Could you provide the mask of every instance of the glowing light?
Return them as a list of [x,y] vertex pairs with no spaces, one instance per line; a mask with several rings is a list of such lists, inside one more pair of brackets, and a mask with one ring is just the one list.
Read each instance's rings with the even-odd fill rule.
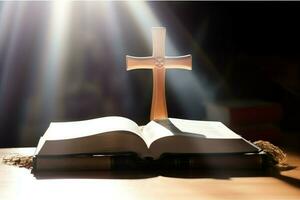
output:
[[[44,20],[45,24],[41,29],[45,28],[43,36],[37,39],[39,40],[37,48],[39,50],[36,54],[32,62],[34,66],[35,71],[31,71],[33,79],[32,81],[34,85],[33,91],[27,91],[28,93],[32,93],[22,114],[23,116],[21,127],[22,132],[19,138],[23,143],[30,142],[35,136],[31,133],[49,123],[55,117],[65,110],[60,108],[59,101],[59,96],[63,86],[66,83],[63,83],[66,67],[68,54],[68,42],[69,26],[71,10],[70,2],[66,1],[55,1],[50,3],[50,20]],[[43,113],[42,115],[38,115],[38,113]],[[38,127],[34,129],[30,127]]]
[[57,99],[61,88],[62,80],[64,76],[64,66],[66,65],[67,55],[67,46],[69,25],[70,9],[70,2],[66,1],[53,1],[52,4],[50,24],[48,32],[48,36],[45,38],[44,45],[45,45],[43,54],[41,62],[42,69],[41,76],[42,80],[41,81],[42,84],[40,89],[42,93],[43,103],[44,108],[48,108],[45,111],[46,116],[50,117],[55,115],[57,109],[59,109],[57,103]]
[[162,26],[162,25],[152,12],[150,8],[147,6],[145,2],[141,2],[129,1],[128,3],[129,13],[131,13],[138,24],[138,27],[145,37],[146,43],[147,41],[148,46],[152,47],[152,40],[150,32],[152,27],[157,27]]
[[[107,29],[108,27],[108,32],[114,40],[111,44],[114,57],[124,57],[124,53],[120,50],[124,47],[124,43],[120,34],[121,32],[119,19],[118,21],[117,11],[111,2],[107,2],[107,3],[103,5],[102,9],[106,11],[105,14],[107,21],[108,19],[108,24]],[[133,94],[131,87],[129,87],[129,84],[121,84],[124,83],[129,83],[129,80],[124,68],[123,63],[121,62],[113,61],[115,62],[115,66],[118,66],[120,72],[122,73],[118,73],[119,79],[118,85],[120,89],[119,91],[124,98],[123,102],[123,106],[125,111],[125,113],[129,113],[132,111],[133,107],[131,106]]]
[[[20,39],[20,35],[21,33],[20,28],[20,24],[22,20],[22,16],[24,11],[24,4],[19,4],[17,5],[9,4],[5,2],[4,3],[1,10],[0,21],[0,49],[3,56],[2,67],[4,68],[0,72],[0,112],[4,112],[2,109],[6,107],[9,100],[9,96],[8,93],[11,88],[10,84],[11,82],[11,78],[14,72],[13,63],[15,62],[13,56],[13,52],[15,52],[17,48],[17,45]],[[5,50],[5,52],[2,51]]]

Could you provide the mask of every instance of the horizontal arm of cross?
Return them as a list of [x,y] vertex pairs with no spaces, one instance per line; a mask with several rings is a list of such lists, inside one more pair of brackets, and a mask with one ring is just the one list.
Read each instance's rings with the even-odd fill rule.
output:
[[[192,68],[192,56],[190,55],[186,55],[184,56],[178,56],[166,57],[162,58],[163,65],[165,69],[184,69],[191,70]],[[153,69],[157,63],[157,59],[152,56],[146,57],[140,57],[128,56],[127,54],[126,58],[127,70],[142,69]]]
[[127,70],[142,69],[153,69],[154,65],[155,65],[155,61],[153,57],[152,56],[146,57],[140,57],[128,56],[127,54],[126,59]]
[[190,55],[186,55],[184,56],[174,56],[170,57],[166,56],[164,60],[164,67],[167,69],[183,69],[192,70],[192,56]]

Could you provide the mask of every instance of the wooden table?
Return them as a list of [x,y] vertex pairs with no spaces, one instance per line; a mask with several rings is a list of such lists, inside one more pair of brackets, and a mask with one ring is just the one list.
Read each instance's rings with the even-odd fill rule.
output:
[[[274,175],[254,176],[246,173],[242,176],[216,176],[204,175],[167,177],[158,175],[153,176],[149,176],[140,173],[120,174],[113,174],[110,172],[98,172],[95,174],[80,174],[69,176],[53,176],[38,179],[32,175],[28,169],[21,168],[0,164],[0,200],[23,199],[49,199],[53,200],[64,199],[78,199],[82,200],[93,199],[128,199],[132,200],[137,199],[226,199],[241,199],[245,200],[250,199],[286,199],[300,199],[300,155],[294,154],[290,154],[288,158],[288,162],[297,168]],[[8,153],[15,152],[23,154],[32,154],[35,148],[13,148],[11,149],[0,149],[0,156]]]

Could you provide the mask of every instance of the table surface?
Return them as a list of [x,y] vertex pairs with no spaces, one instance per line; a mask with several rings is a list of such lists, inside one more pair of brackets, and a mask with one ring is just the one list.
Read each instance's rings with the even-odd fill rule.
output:
[[[128,199],[132,200],[137,199],[201,199],[241,199],[245,200],[250,199],[286,199],[300,199],[300,155],[290,153],[288,156],[288,163],[296,168],[278,173],[258,174],[247,173],[241,174],[225,174],[219,173],[205,174],[190,172],[184,174],[176,173],[172,175],[154,175],[144,174],[140,172],[127,173],[99,172],[74,174],[57,174],[54,176],[45,175],[38,178],[32,175],[29,169],[21,168],[0,163],[0,199],[6,200],[17,199],[93,199]],[[32,155],[35,148],[9,148],[7,149],[0,149],[0,156],[6,155],[10,153],[16,153]]]

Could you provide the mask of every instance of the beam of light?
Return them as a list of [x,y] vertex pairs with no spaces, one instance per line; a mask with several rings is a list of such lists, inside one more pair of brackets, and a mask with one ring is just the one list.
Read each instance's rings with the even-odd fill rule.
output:
[[12,127],[10,124],[19,122],[19,117],[18,112],[20,109],[21,105],[16,105],[19,101],[16,97],[21,91],[17,91],[20,87],[19,83],[15,79],[19,81],[21,79],[21,73],[22,71],[19,60],[15,59],[20,57],[20,52],[19,46],[22,41],[22,31],[24,19],[24,12],[26,9],[26,4],[23,2],[16,3],[10,2],[4,2],[1,4],[0,23],[0,121],[0,132],[1,139],[5,137],[4,142],[8,138],[8,141],[16,142],[14,138],[7,137],[10,130],[17,131],[19,127]]
[[[63,114],[64,109],[60,108],[59,100],[61,91],[63,86],[63,81],[67,58],[68,36],[70,16],[70,8],[71,10],[70,2],[66,1],[55,1],[46,5],[50,7],[50,18],[45,20],[45,25],[40,29],[45,29],[41,32],[43,37],[36,38],[38,46],[36,47],[37,51],[32,64],[34,66],[31,77],[32,87],[33,93],[26,102],[27,106],[23,112],[22,131],[19,138],[22,144],[32,144],[33,138],[37,136],[32,134],[32,131],[40,135],[40,130],[45,128],[53,118],[58,118],[58,116]],[[30,9],[39,9],[38,7]],[[37,16],[41,16],[38,13],[37,11]]]
[[[5,43],[8,39],[8,32],[11,28],[10,25],[14,24],[8,19],[10,19],[12,14],[13,14],[13,7],[12,5],[5,2],[0,6],[0,50],[3,51]],[[3,53],[2,51],[1,53]],[[16,18],[15,19],[16,21]]]
[[162,25],[158,19],[156,18],[154,14],[151,10],[146,4],[145,2],[139,2],[129,1],[128,3],[128,7],[131,14],[133,14],[134,19],[136,19],[137,24],[138,22],[138,27],[144,36],[148,46],[151,47],[152,47],[152,38],[150,37],[151,35],[151,28],[153,27],[157,27],[162,26]]
[[[167,74],[167,84],[170,84],[172,89],[183,108],[184,114],[188,116],[199,116],[200,109],[194,109],[200,106],[200,102],[213,99],[213,93],[211,93],[209,85],[205,81],[204,77],[197,77],[193,72],[182,70],[169,70]],[[129,2],[128,5],[129,9],[137,23],[141,31],[145,37],[147,43],[150,47],[152,46],[151,31],[150,33],[151,27],[158,26],[164,26],[156,17],[149,7],[146,2]],[[167,35],[166,40],[166,55],[178,55],[182,54],[177,50],[174,43],[173,43]]]
[[67,38],[69,29],[71,2],[65,1],[53,1],[51,9],[50,23],[47,37],[45,38],[44,45],[44,51],[42,56],[40,78],[41,76],[41,85],[40,89],[42,96],[43,107],[45,110],[44,114],[48,118],[46,121],[57,115],[63,113],[58,113],[60,109],[59,110],[58,100],[62,86],[62,80],[64,76],[65,68],[68,54],[67,53],[68,38]]
[[[114,5],[110,2],[106,2],[108,3],[104,4],[105,15],[108,19],[107,34],[114,38],[113,42],[111,43],[114,56],[116,58],[124,56],[122,51],[121,51],[124,45],[121,35],[120,24],[117,14],[117,10]],[[125,113],[130,113],[133,109],[131,102],[133,102],[132,97],[133,97],[133,93],[129,84],[121,84],[124,83],[128,83],[129,81],[125,68],[121,68],[123,67],[123,62],[120,62],[114,61],[114,66],[117,66],[119,70],[121,66],[120,74],[119,72],[118,75],[118,80],[119,80],[118,84],[119,92],[120,92],[122,97],[121,98],[125,101],[122,101],[122,105]]]
[[[175,14],[171,12],[168,7],[164,7],[164,10],[167,15],[172,19],[172,23],[176,24],[176,29],[178,29],[178,31],[182,32],[185,38],[188,38],[188,40],[192,41],[191,44],[192,48],[197,54],[201,63],[200,63],[203,68],[207,68],[210,72],[214,74],[214,75],[217,79],[218,83],[216,84],[222,85],[224,89],[229,90],[228,86],[218,71],[217,71],[214,63],[203,49],[200,44],[202,43],[205,38],[207,28],[208,20],[209,18],[204,20],[204,22],[200,24],[199,29],[197,35],[201,34],[200,35],[200,38],[198,35],[197,40],[195,40],[190,32],[186,30],[186,29],[180,21],[179,22],[178,16],[174,15]],[[206,99],[210,101],[214,99],[214,95],[212,94],[211,93],[210,98]],[[208,85],[206,88],[209,87]],[[213,91],[213,88],[209,88],[212,89]]]
[[7,108],[10,100],[10,95],[9,93],[12,88],[12,76],[13,78],[15,68],[13,67],[15,63],[14,57],[14,53],[18,47],[18,44],[21,32],[20,30],[22,18],[23,17],[24,7],[23,3],[15,5],[10,3],[4,2],[1,9],[0,22],[0,40],[1,58],[3,58],[3,61],[1,61],[2,66],[0,78],[0,113],[6,113],[3,109]]

